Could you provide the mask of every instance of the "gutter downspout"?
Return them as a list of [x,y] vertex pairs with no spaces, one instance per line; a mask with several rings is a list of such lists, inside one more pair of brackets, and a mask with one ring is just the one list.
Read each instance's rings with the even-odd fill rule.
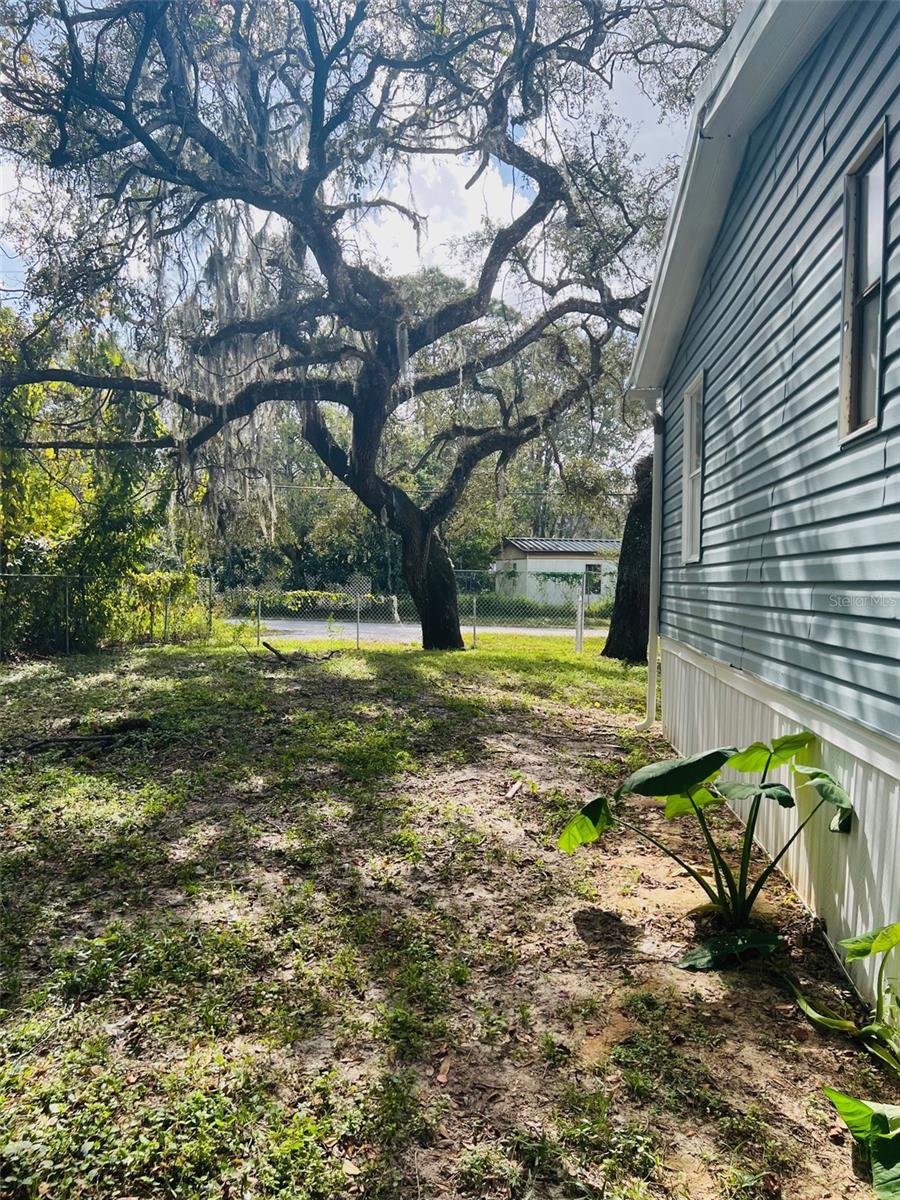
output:
[[661,409],[662,389],[634,389],[643,394],[646,409],[652,420],[654,431],[652,477],[649,604],[648,625],[647,682],[645,719],[636,726],[637,730],[646,730],[656,722],[659,636],[658,624],[661,566],[662,505],[663,467],[663,432],[664,424]]

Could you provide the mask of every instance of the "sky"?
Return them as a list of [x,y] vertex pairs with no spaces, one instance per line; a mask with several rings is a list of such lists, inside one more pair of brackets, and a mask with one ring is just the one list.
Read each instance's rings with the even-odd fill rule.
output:
[[[466,274],[466,263],[453,248],[460,238],[477,229],[485,215],[494,221],[511,219],[527,202],[527,196],[515,184],[510,170],[493,162],[471,189],[465,187],[477,164],[438,157],[417,162],[416,177],[395,188],[390,197],[428,216],[428,227],[419,244],[408,219],[385,209],[371,223],[374,228],[373,245],[380,258],[390,266],[394,274],[410,274],[423,267],[440,267],[451,273]],[[687,122],[671,117],[660,123],[656,109],[630,78],[619,74],[613,92],[617,110],[634,126],[633,148],[644,156],[650,166],[671,155],[681,156],[687,134]]]

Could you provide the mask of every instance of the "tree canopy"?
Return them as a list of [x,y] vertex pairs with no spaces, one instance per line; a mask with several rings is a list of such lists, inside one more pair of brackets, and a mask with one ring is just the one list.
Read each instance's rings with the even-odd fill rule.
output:
[[[52,384],[98,397],[88,418],[71,421],[57,391],[33,435],[26,432],[12,444],[33,449],[137,446],[171,453],[184,470],[204,471],[211,487],[251,453],[271,412],[290,407],[311,450],[402,543],[404,575],[421,616],[425,646],[460,646],[452,573],[439,531],[482,461],[505,462],[596,391],[619,341],[634,335],[646,299],[653,253],[663,221],[672,166],[643,170],[610,108],[610,87],[626,66],[668,103],[687,94],[728,28],[728,7],[713,0],[441,0],[429,3],[388,0],[122,0],[111,4],[6,0],[0,6],[0,146],[40,183],[17,219],[32,256],[26,295],[35,323],[3,377],[4,388]],[[489,169],[516,180],[511,213],[489,215],[462,248],[467,278],[400,278],[373,253],[368,235],[381,216],[398,213],[418,237],[429,217],[398,197],[398,183],[426,159],[467,162],[473,184]],[[442,466],[427,497],[417,501],[389,470],[384,450],[389,428],[427,402],[433,415],[428,453]],[[76,329],[80,336],[127,329],[131,367],[101,370],[59,355]],[[128,439],[99,428],[101,413],[138,396],[147,418]]]

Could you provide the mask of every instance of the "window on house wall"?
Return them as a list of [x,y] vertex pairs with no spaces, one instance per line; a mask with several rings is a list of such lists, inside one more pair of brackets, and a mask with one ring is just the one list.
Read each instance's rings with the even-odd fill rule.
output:
[[845,180],[844,282],[842,334],[840,435],[846,437],[877,427],[879,414],[885,210],[885,131],[883,126],[856,160]]
[[682,519],[682,561],[686,563],[699,561],[701,544],[700,539],[702,499],[703,433],[703,375],[702,370],[690,384],[684,395],[683,496]]

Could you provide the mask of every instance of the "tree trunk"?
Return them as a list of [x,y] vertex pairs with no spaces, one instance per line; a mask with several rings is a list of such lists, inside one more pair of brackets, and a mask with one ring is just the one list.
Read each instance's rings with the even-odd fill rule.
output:
[[403,562],[403,573],[421,622],[423,650],[463,650],[464,646],[459,623],[456,580],[451,561],[443,542],[436,531],[426,534],[419,528],[402,530]]
[[649,626],[649,592],[652,497],[652,454],[640,460],[635,467],[636,493],[629,510],[624,529],[618,568],[617,584],[608,637],[602,652],[604,656],[637,663],[646,663]]

